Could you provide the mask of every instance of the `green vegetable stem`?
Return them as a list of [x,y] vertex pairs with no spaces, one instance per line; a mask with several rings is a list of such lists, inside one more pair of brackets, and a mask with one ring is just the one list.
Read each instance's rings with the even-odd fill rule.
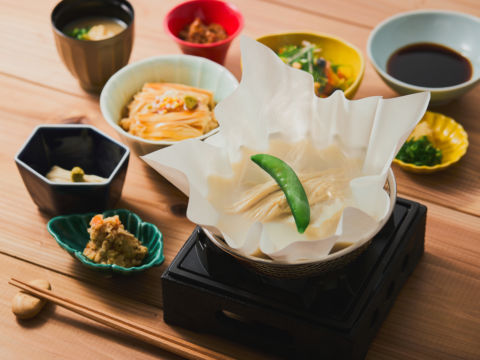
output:
[[282,47],[278,50],[278,54],[284,63],[289,65],[297,69],[306,71],[313,76],[316,95],[320,97],[326,97],[338,89],[344,91],[349,87],[353,79],[347,79],[343,73],[339,71],[340,67],[348,67],[345,65],[337,64],[333,64],[321,56],[322,50],[319,46],[303,41],[301,45],[287,45]]
[[271,155],[265,154],[258,154],[251,156],[251,161],[253,161],[269,174],[278,184],[284,193],[292,213],[299,233],[304,233],[310,222],[310,208],[307,196],[302,184],[292,168],[282,160]]

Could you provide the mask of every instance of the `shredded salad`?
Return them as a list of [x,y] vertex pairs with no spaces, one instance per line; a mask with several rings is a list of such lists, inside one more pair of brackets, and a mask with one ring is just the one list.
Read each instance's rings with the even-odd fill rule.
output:
[[320,47],[307,41],[302,41],[301,46],[295,45],[287,45],[280,48],[277,54],[285,63],[295,68],[309,72],[313,76],[316,95],[320,97],[327,97],[332,94],[335,90],[340,90],[344,91],[352,84],[352,70],[350,66],[332,63],[321,56],[322,50]]

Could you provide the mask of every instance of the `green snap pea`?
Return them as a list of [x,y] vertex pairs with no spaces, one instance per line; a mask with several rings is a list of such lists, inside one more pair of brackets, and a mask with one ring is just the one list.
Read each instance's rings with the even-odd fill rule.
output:
[[310,222],[310,208],[307,196],[302,184],[292,168],[282,160],[269,154],[257,154],[252,156],[251,155],[251,160],[261,167],[264,170],[276,181],[284,193],[292,213],[299,233],[304,233]]

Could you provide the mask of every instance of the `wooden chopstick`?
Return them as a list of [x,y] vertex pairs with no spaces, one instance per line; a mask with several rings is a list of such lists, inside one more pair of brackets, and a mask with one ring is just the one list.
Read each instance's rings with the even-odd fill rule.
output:
[[175,354],[179,355],[187,359],[204,360],[209,360],[218,359],[227,360],[232,358],[201,346],[192,343],[172,335],[159,333],[154,332],[139,325],[116,317],[112,315],[106,314],[58,295],[49,290],[42,289],[11,277],[10,284],[36,296],[45,299],[85,317],[149,343]]

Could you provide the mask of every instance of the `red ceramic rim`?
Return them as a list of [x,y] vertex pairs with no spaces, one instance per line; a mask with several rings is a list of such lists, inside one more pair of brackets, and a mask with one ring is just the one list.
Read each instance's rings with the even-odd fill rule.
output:
[[[187,1],[180,4],[171,9],[167,14],[164,20],[164,26],[165,30],[177,43],[188,46],[196,48],[209,48],[221,45],[230,42],[234,38],[242,31],[244,24],[244,20],[243,16],[239,10],[235,5],[219,0],[190,0],[192,1]],[[171,32],[169,28],[169,20],[173,12],[187,4],[202,3],[202,2],[221,3],[232,10],[237,18],[239,23],[237,30],[233,33],[229,35],[226,39],[214,43],[202,44],[194,43],[182,40],[176,35]]]

